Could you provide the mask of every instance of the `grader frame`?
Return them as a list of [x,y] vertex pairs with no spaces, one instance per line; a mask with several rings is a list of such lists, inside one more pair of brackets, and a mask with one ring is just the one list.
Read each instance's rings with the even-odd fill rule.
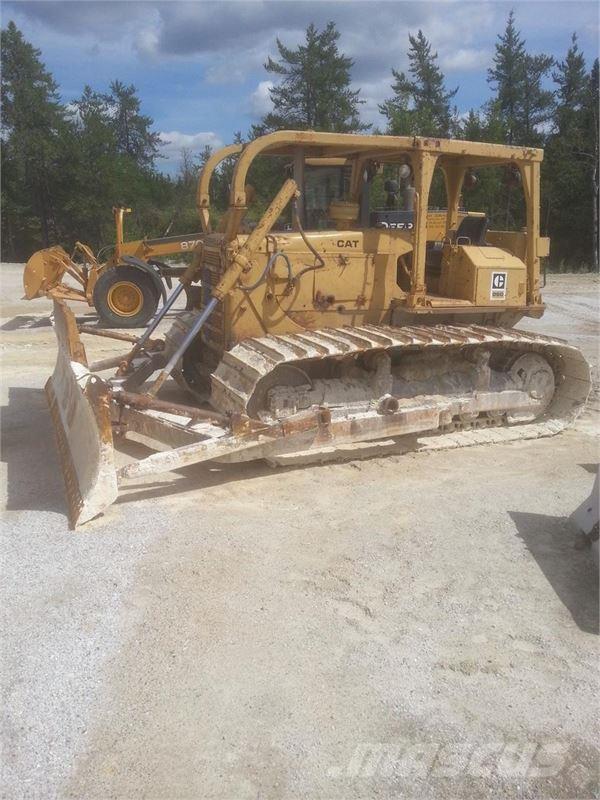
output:
[[[43,296],[72,301],[85,302],[90,306],[94,307],[94,292],[98,279],[106,270],[125,265],[130,265],[150,276],[159,296],[166,302],[166,291],[163,284],[164,279],[168,288],[172,288],[172,279],[180,277],[185,271],[185,267],[172,267],[159,261],[164,257],[178,255],[190,255],[202,240],[205,235],[211,231],[207,203],[200,204],[200,197],[208,196],[208,188],[214,171],[223,160],[239,153],[243,147],[235,144],[220,149],[213,154],[199,176],[197,191],[197,205],[201,226],[198,232],[125,241],[124,236],[124,216],[132,211],[129,207],[117,206],[112,209],[115,226],[115,242],[110,258],[101,262],[88,245],[78,241],[70,255],[60,245],[36,251],[29,259],[24,272],[24,282],[25,298],[30,299]],[[65,283],[62,278],[66,275],[70,276],[76,285]]]

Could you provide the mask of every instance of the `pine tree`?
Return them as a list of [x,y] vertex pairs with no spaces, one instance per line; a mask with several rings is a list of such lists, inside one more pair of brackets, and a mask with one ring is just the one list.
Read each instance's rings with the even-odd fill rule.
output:
[[[78,238],[97,248],[110,241],[112,222],[111,209],[113,205],[127,205],[126,192],[120,191],[117,170],[118,151],[115,126],[106,94],[95,90],[86,84],[81,96],[72,103],[75,133],[72,154],[74,173],[70,196],[66,201],[72,220],[72,230],[80,232]],[[90,192],[90,181],[93,174],[94,190]],[[130,220],[128,216],[126,225],[130,228]]]
[[206,144],[203,148],[199,155],[198,154],[197,160],[199,167],[203,167],[209,159],[213,153],[213,149],[210,145]]
[[520,104],[524,86],[525,76],[525,44],[516,28],[514,14],[514,10],[510,10],[504,34],[498,37],[493,60],[494,66],[488,69],[488,82],[497,92],[496,102],[499,111],[503,116],[506,127],[506,139],[509,144],[514,143],[519,133],[520,113]]
[[542,85],[543,80],[549,72],[554,63],[553,57],[545,55],[531,55],[527,54],[525,58],[525,67],[522,103],[522,112],[521,139],[523,144],[534,146],[542,146],[544,139],[541,127],[551,119],[554,101],[553,91],[545,90]]
[[[209,189],[210,193],[211,215],[214,224],[222,213],[228,209],[229,205],[229,198],[234,169],[237,161],[237,157],[228,157],[220,163],[212,178]],[[235,131],[232,144],[242,144],[243,142],[241,131]],[[258,159],[262,161],[267,159]],[[249,136],[250,139],[255,137]]]
[[[516,26],[514,11],[510,10],[503,35],[498,35],[492,67],[488,69],[487,81],[497,93],[487,104],[488,116],[494,116],[500,121],[505,143],[532,146],[542,146],[544,142],[544,125],[551,118],[553,107],[553,93],[543,88],[543,81],[553,65],[553,58],[542,54],[534,55],[527,52],[525,42]],[[525,224],[525,211],[523,191],[515,191],[514,174],[505,169],[503,178],[498,187],[498,207],[504,206],[504,220],[502,227],[509,229],[518,229]]]
[[127,218],[126,235],[133,237],[164,230],[174,203],[175,183],[152,168],[158,152],[159,135],[151,130],[152,120],[142,112],[134,87],[115,80],[106,94],[86,86],[81,96],[68,111],[61,103],[57,85],[41,60],[41,52],[27,42],[12,21],[1,33],[2,77],[1,88],[2,110],[2,256],[9,259],[24,260],[41,247],[59,243],[70,249],[76,240],[85,241],[95,249],[115,241],[111,206],[121,204],[135,207],[135,213]]
[[577,38],[573,33],[571,44],[564,60],[557,64],[552,76],[556,87],[553,118],[553,128],[546,145],[545,159],[543,163],[544,205],[544,217],[552,243],[552,255],[555,262],[574,267],[593,261],[594,244],[591,223],[594,218],[594,171],[597,167],[597,151],[594,158],[594,132],[597,128],[597,115],[595,124],[590,125],[592,115],[598,104],[597,91],[594,103],[591,90],[592,77],[587,74],[584,55],[579,49]]
[[488,82],[496,91],[495,106],[503,120],[506,131],[506,143],[539,146],[543,140],[539,127],[549,120],[552,112],[553,98],[552,92],[544,89],[542,83],[554,63],[553,58],[542,54],[532,55],[526,52],[525,43],[516,27],[514,11],[510,10],[506,27],[496,44],[493,67],[488,70]]
[[600,267],[599,250],[599,216],[600,194],[600,176],[599,171],[600,157],[599,134],[599,105],[600,97],[599,74],[599,61],[596,57],[586,84],[584,128],[585,130],[584,149],[581,154],[588,164],[592,193],[592,234],[593,238],[592,261],[594,269],[598,271]]
[[485,141],[485,136],[484,132],[485,128],[485,123],[480,113],[472,109],[470,109],[466,118],[460,123],[460,134],[462,138],[468,141]]
[[557,85],[556,98],[555,120],[556,132],[562,136],[568,136],[575,123],[575,129],[579,127],[576,122],[576,117],[581,111],[586,100],[586,84],[587,78],[584,54],[579,49],[576,33],[572,33],[571,45],[566,55],[565,60],[556,64],[556,69],[552,74],[553,81]]
[[75,109],[74,122],[84,154],[85,159],[92,165],[105,156],[114,157],[117,152],[116,134],[108,103],[105,94],[93,90],[90,86],[86,85],[80,98],[74,101],[72,105]]
[[[167,181],[153,171],[152,165],[158,153],[159,135],[151,130],[152,120],[141,112],[141,105],[133,87],[114,80],[107,92],[97,91],[86,85],[80,98],[73,103],[74,113],[75,140],[72,149],[72,160],[75,173],[66,206],[72,221],[71,229],[80,240],[84,230],[87,243],[96,248],[109,244],[114,238],[114,228],[111,208],[117,204],[134,208],[133,214],[126,217],[126,234],[133,237],[148,234],[156,227],[161,234],[173,219],[174,211],[168,207],[171,199],[175,206],[181,201],[176,183]],[[94,190],[90,191],[90,175],[94,175]],[[164,195],[158,192],[160,186]]]
[[171,218],[166,228],[163,232],[163,236],[168,236],[177,228],[191,231],[198,227],[197,211],[195,205],[195,200],[199,171],[201,166],[211,155],[211,147],[206,145],[199,157],[194,155],[190,147],[182,147],[175,188],[175,200]]
[[66,135],[67,122],[64,109],[60,102],[57,84],[40,59],[40,51],[27,42],[12,20],[1,34],[1,66],[3,209],[2,219],[3,249],[14,258],[40,244],[47,246],[56,235],[59,188],[65,180],[60,168],[61,156],[61,138]]
[[287,129],[310,129],[322,131],[355,132],[368,128],[359,119],[360,91],[351,89],[351,71],[354,61],[340,53],[338,47],[339,33],[334,23],[330,21],[321,32],[311,23],[306,30],[305,41],[295,49],[289,49],[277,38],[278,60],[268,58],[265,69],[280,80],[269,90],[274,109],[263,118],[263,125],[266,130]]
[[437,62],[438,54],[432,51],[431,45],[420,29],[416,36],[409,35],[409,78],[403,71],[391,70],[395,81],[392,85],[393,96],[380,106],[380,111],[388,120],[388,132],[397,135],[423,135],[447,137],[453,134],[456,128],[451,102],[459,89],[446,90],[444,76]]
[[467,115],[458,126],[458,132],[461,138],[470,141],[478,141],[496,143],[504,143],[506,136],[506,131],[500,114],[495,103],[487,103],[480,111],[470,110]]
[[[490,223],[490,227],[504,227],[506,219],[506,189],[501,168],[491,166],[474,171],[475,180],[465,181],[463,188],[463,202],[465,209],[473,211],[485,211]],[[494,142],[501,143],[505,140],[505,130],[496,106],[492,103],[487,105],[480,111],[470,110],[467,116],[461,123],[459,129],[459,136],[468,141]]]
[[140,168],[152,167],[159,151],[160,138],[159,134],[151,130],[153,119],[140,113],[140,102],[134,85],[127,86],[117,79],[110,84],[110,91],[105,97],[115,131],[118,152],[130,156]]

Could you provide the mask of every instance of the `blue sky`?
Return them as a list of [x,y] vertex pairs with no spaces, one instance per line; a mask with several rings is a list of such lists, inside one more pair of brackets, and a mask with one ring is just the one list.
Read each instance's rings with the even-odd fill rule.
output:
[[114,78],[137,85],[144,111],[155,119],[155,126],[171,144],[165,145],[161,169],[175,171],[184,145],[198,152],[206,142],[214,146],[230,142],[236,129],[245,132],[268,108],[269,76],[262,67],[267,57],[276,54],[276,36],[290,47],[298,43],[311,20],[320,27],[333,19],[341,33],[340,49],[355,60],[353,80],[365,102],[361,110],[366,121],[382,124],[376,107],[390,92],[391,68],[406,69],[408,36],[421,28],[437,52],[450,88],[460,87],[455,100],[461,113],[481,104],[490,96],[485,74],[492,57],[497,34],[503,30],[509,10],[514,7],[518,26],[531,52],[546,52],[561,60],[566,52],[572,32],[576,32],[589,65],[598,54],[599,18],[597,1],[531,0],[524,2],[415,2],[395,0],[298,2],[292,0],[172,1],[87,0],[23,2],[3,0],[2,25],[13,19],[29,41],[42,50],[42,58],[59,84],[65,103],[79,96],[85,84],[101,90]]

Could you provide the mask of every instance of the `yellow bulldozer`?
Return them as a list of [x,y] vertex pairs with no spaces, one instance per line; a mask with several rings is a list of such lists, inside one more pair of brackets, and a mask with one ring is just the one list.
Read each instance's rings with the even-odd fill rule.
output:
[[[521,317],[541,317],[540,261],[548,252],[548,240],[540,236],[539,199],[541,149],[431,138],[282,131],[260,137],[238,148],[226,217],[218,233],[210,229],[209,184],[219,152],[205,166],[197,193],[203,233],[185,274],[148,327],[121,356],[88,365],[80,330],[63,298],[54,298],[54,323],[59,349],[55,371],[46,388],[58,438],[72,526],[95,517],[114,501],[126,480],[209,460],[225,462],[266,459],[275,464],[356,456],[374,442],[393,442],[407,449],[451,447],[555,435],[582,410],[590,389],[590,369],[579,350],[563,341],[514,329]],[[461,209],[462,185],[482,170],[502,166],[519,175],[527,223],[522,230],[491,230],[485,213]],[[252,230],[245,230],[248,171],[257,158],[277,157],[284,166],[280,188]],[[156,453],[116,466],[114,444],[132,433],[156,445]],[[200,285],[195,307],[178,315],[163,338],[152,338],[161,321],[186,287]],[[374,181],[381,183],[382,170],[399,178],[386,183],[387,199],[382,206],[371,199]],[[445,188],[447,209],[430,209],[432,186],[441,174]]]

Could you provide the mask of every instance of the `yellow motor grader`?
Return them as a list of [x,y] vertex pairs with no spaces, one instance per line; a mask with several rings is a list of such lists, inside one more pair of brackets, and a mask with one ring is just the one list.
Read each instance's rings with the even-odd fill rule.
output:
[[[209,229],[205,224],[199,232],[128,241],[124,241],[124,215],[132,211],[128,207],[114,207],[113,212],[115,223],[115,244],[108,259],[101,261],[86,244],[77,241],[70,256],[60,245],[36,251],[27,262],[23,278],[25,297],[29,299],[44,296],[74,301],[82,301],[95,308],[102,323],[109,327],[132,328],[144,326],[154,316],[161,301],[166,303],[168,289],[172,289],[172,282],[184,273],[185,267],[171,266],[162,260],[165,256],[190,255]],[[210,175],[221,161],[239,152],[242,146],[232,145],[218,150],[218,157],[211,160]],[[193,288],[188,285],[188,307],[193,305]],[[70,283],[64,281],[65,276],[70,276]],[[208,218],[200,213],[201,221]],[[199,180],[197,196],[201,192]]]
[[[205,461],[230,462],[264,458],[273,463],[360,455],[367,443],[392,441],[407,449],[451,447],[552,435],[563,429],[582,409],[590,389],[589,367],[579,350],[563,341],[514,329],[523,316],[541,317],[540,259],[548,254],[548,242],[539,231],[539,181],[542,150],[444,139],[281,131],[257,138],[239,149],[223,231],[211,232],[208,183],[219,153],[206,163],[197,198],[205,233],[194,250],[194,259],[162,308],[127,353],[90,365],[74,317],[62,298],[54,299],[54,322],[59,349],[56,367],[46,389],[57,433],[72,525],[90,520],[114,501],[126,480]],[[464,181],[486,168],[506,167],[521,178],[526,226],[518,231],[490,230],[486,213],[460,210]],[[272,201],[252,231],[241,233],[247,207],[246,180],[254,159],[275,156],[289,169]],[[164,338],[152,338],[159,323],[184,289],[201,284],[196,307],[177,316]],[[114,443],[130,434],[155,444],[156,452],[116,467]],[[371,188],[383,169],[400,177],[389,184],[384,208],[370,200]],[[445,211],[428,208],[435,176],[442,176],[447,204]],[[173,397],[173,387],[187,394]]]

